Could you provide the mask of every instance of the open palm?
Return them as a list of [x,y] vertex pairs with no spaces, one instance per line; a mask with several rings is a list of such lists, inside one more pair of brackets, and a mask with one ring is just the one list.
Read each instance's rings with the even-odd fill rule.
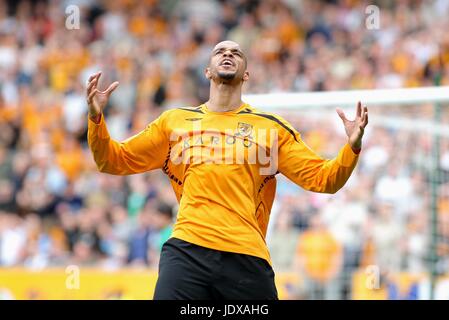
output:
[[364,130],[368,123],[368,110],[366,106],[362,107],[361,102],[359,101],[356,108],[356,118],[352,121],[347,119],[344,113],[341,109],[337,108],[337,112],[343,122],[345,129],[345,131],[348,137],[348,142],[353,149],[360,149],[362,144],[362,139],[364,132]]
[[102,91],[97,89],[98,82],[101,75],[101,71],[89,77],[87,88],[87,96],[88,108],[89,116],[93,118],[98,116],[102,112],[108,101],[109,97],[113,91],[117,87],[119,83],[117,82],[112,83],[106,90]]

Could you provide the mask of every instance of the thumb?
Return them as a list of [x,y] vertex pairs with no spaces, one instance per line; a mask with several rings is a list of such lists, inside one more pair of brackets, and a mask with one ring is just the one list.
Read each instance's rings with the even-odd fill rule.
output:
[[107,95],[109,97],[114,90],[118,87],[119,83],[119,82],[115,81],[117,82],[113,82],[103,93]]
[[345,114],[342,109],[338,108],[337,107],[336,111],[339,116],[342,120],[343,122],[347,122],[348,120],[345,115]]

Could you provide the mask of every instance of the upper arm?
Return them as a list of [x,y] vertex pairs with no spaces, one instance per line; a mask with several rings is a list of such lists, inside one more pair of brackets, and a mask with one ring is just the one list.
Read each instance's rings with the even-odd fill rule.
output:
[[128,167],[135,171],[139,172],[162,168],[164,162],[168,152],[169,141],[165,131],[164,119],[160,117],[149,124],[144,130],[120,143],[123,153],[125,157],[124,161],[129,161]]
[[349,178],[357,162],[358,157],[347,144],[341,149],[337,157],[330,159],[324,159],[312,150],[301,138],[300,134],[290,126],[288,131],[282,131],[279,146],[279,171],[292,181],[307,190],[316,192],[329,193],[335,193],[344,185]]
[[102,172],[119,175],[132,174],[139,173],[162,167],[168,152],[169,142],[166,131],[165,123],[166,119],[164,113],[161,116],[152,122],[143,130],[137,134],[121,142],[113,140],[109,135],[106,125],[102,118],[98,125],[89,122],[88,141],[98,168]]
[[307,190],[318,191],[318,187],[320,183],[318,173],[322,167],[326,165],[327,160],[322,158],[311,149],[305,143],[301,138],[300,134],[290,126],[291,132],[284,131],[280,133],[279,156],[279,172],[285,175],[290,180]]

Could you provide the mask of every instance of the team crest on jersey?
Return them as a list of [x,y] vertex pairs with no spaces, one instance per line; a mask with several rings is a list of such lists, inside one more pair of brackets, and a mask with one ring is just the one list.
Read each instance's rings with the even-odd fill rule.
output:
[[243,123],[244,122],[239,122],[238,125],[238,134],[243,137],[246,137],[250,135],[252,131],[253,127],[251,124]]

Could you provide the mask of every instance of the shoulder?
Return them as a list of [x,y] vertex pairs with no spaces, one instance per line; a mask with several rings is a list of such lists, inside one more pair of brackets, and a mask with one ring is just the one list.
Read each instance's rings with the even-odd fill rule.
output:
[[265,119],[269,123],[276,128],[280,129],[280,131],[287,135],[292,135],[295,140],[299,140],[300,135],[296,129],[286,120],[281,116],[270,112],[266,112],[249,105],[239,113],[244,114],[252,115],[261,119]]
[[166,110],[160,114],[159,119],[164,121],[176,118],[183,115],[201,114],[204,112],[202,111],[201,110],[201,106],[196,106],[198,107],[183,107],[173,108]]

